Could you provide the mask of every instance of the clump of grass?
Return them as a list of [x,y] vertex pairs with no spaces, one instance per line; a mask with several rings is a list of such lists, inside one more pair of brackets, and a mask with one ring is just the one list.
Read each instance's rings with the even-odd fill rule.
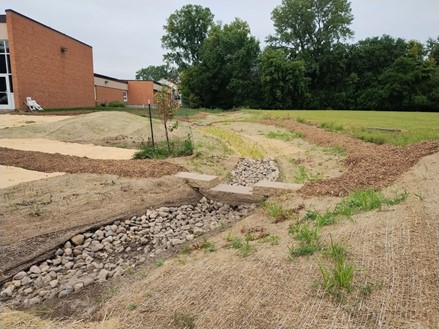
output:
[[320,245],[316,243],[311,243],[313,244],[305,244],[295,248],[293,246],[289,247],[288,248],[288,253],[291,260],[293,260],[298,257],[303,256],[308,256],[313,254],[319,251],[321,247],[320,246]]
[[132,311],[136,309],[137,308],[137,304],[133,303],[131,303],[128,305],[128,309]]
[[300,183],[304,183],[308,181],[315,181],[319,179],[320,178],[320,174],[314,175],[309,174],[306,169],[305,166],[299,166],[299,171],[295,176],[294,178],[295,182]]
[[281,205],[275,202],[270,201],[266,202],[265,202],[263,206],[266,210],[269,217],[273,219],[274,223],[277,223],[282,222],[291,218],[292,214],[288,211],[284,209]]
[[384,205],[395,205],[400,203],[406,200],[408,196],[408,192],[404,192],[398,195],[394,198],[387,198],[380,192],[368,189],[369,190],[361,190],[353,191],[336,206],[333,212],[334,215],[340,215],[344,216],[349,217],[357,213],[370,211],[376,209],[380,209]]
[[181,250],[181,254],[186,255],[190,254],[192,252],[192,248],[189,246],[187,245]]
[[332,258],[335,262],[344,261],[347,255],[347,249],[345,245],[341,243],[335,242],[332,239],[332,235],[331,237],[331,243],[329,247],[325,248],[324,253],[328,256]]
[[204,241],[198,242],[192,245],[192,250],[204,250],[207,252],[215,252],[217,249],[214,243],[211,242],[205,239],[202,240]]
[[166,260],[161,259],[157,259],[155,263],[156,267],[160,267],[164,265],[165,261]]
[[325,148],[323,151],[325,154],[337,156],[346,156],[347,154],[347,150],[337,145],[333,147],[331,147]]
[[173,316],[173,323],[177,328],[186,329],[191,329],[195,328],[195,317],[189,314],[176,312]]
[[303,133],[299,132],[285,132],[275,131],[271,131],[267,133],[266,136],[267,137],[271,139],[279,139],[285,141],[290,141],[294,139],[303,137]]
[[296,120],[298,123],[306,124],[308,123],[306,119],[302,117],[297,117]]
[[157,143],[153,146],[152,144],[148,143],[141,145],[141,150],[135,153],[133,156],[134,159],[164,159],[170,157],[175,157],[188,156],[193,154],[194,147],[193,146],[189,133],[182,143],[181,141],[170,141],[170,149],[166,142],[161,142]]
[[317,243],[319,238],[320,233],[319,231],[319,227],[309,228],[311,227],[307,224],[303,224],[298,227],[296,234],[295,232],[295,239],[303,242],[307,244],[310,244]]
[[330,122],[323,122],[320,124],[320,128],[322,128],[327,131],[336,132],[341,132],[345,129],[344,128],[342,125],[332,121]]
[[265,237],[259,240],[262,243],[270,243],[272,245],[278,245],[279,243],[280,238],[276,235],[271,233],[267,233],[269,234]]
[[251,252],[253,249],[252,245],[250,244],[250,240],[245,240],[245,242],[242,246],[240,250],[241,250],[241,256],[244,258],[248,256]]

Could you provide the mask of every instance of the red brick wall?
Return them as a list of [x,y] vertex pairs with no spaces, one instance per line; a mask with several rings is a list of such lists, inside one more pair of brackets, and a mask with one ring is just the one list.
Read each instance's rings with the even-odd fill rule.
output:
[[[15,108],[26,108],[23,103],[28,96],[34,98],[43,108],[62,108],[94,106],[94,92],[93,61],[92,48],[61,33],[55,31],[15,12],[8,10],[6,16],[9,43],[10,47],[11,67],[14,88]],[[61,47],[67,48],[66,52],[61,52]]]
[[114,101],[123,101],[123,90],[112,88],[105,87],[101,86],[96,86],[96,102],[101,103],[108,103]]
[[138,80],[134,81],[128,81],[128,104],[133,105],[148,104],[148,98],[152,105],[154,102],[153,98],[154,92],[153,94],[154,85],[153,81],[147,81]]

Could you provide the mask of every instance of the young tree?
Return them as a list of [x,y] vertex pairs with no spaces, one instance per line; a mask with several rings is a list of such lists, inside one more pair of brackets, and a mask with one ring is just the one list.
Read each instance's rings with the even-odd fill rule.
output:
[[169,153],[171,152],[171,149],[168,132],[168,121],[173,118],[175,113],[178,109],[178,103],[173,97],[172,93],[168,87],[163,86],[161,90],[157,92],[154,96],[154,100],[155,104],[158,108],[161,119],[164,126],[166,139],[167,144]]
[[213,23],[214,16],[211,12],[209,8],[203,8],[202,6],[189,4],[176,11],[168,17],[167,24],[163,26],[166,33],[161,39],[162,43],[162,48],[169,50],[164,56],[165,61],[169,63],[174,63],[180,71],[199,62],[200,54],[200,49]]

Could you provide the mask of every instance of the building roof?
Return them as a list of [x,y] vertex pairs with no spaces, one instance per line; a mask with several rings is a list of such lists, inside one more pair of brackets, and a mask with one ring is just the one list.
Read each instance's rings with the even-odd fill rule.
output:
[[[11,12],[22,17],[27,19],[33,22],[51,30],[55,32],[65,36],[84,45],[89,47],[91,48],[93,47],[83,42],[68,35],[57,30],[39,22],[22,14],[15,11],[11,9],[6,9],[5,12]],[[5,23],[6,21],[6,15],[0,15],[5,17]]]
[[104,75],[96,73],[94,73],[94,76],[100,78],[108,80],[110,80],[123,83],[127,83],[129,81],[127,80],[114,78],[109,76]]

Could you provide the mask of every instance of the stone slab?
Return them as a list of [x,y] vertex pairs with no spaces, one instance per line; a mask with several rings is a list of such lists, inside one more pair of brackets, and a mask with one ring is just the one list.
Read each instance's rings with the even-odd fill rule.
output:
[[252,187],[238,186],[224,184],[220,184],[210,189],[200,189],[201,193],[208,198],[213,200],[234,205],[238,205],[246,203],[256,203],[262,201],[265,197],[262,195],[255,195],[251,192],[253,192]]
[[287,183],[275,182],[264,180],[257,182],[253,187],[253,192],[255,195],[270,196],[283,192],[288,191],[297,191],[304,186],[302,185],[304,184],[291,184]]
[[218,176],[199,174],[200,173],[186,172],[180,172],[174,175],[177,177],[183,179],[190,185],[193,187],[200,188],[210,188],[215,186],[219,184],[219,180]]

